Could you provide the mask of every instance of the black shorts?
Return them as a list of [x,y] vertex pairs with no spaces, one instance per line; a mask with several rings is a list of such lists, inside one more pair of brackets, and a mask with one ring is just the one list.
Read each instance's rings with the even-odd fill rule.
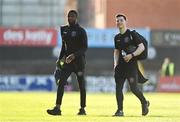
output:
[[115,73],[114,74],[115,80],[124,79],[129,78],[133,78],[137,79],[138,73],[138,69],[137,65],[131,66],[127,67],[129,66],[117,65],[115,68]]
[[62,82],[66,83],[67,81],[67,80],[73,71],[75,73],[77,77],[79,77],[83,76],[84,78],[84,68],[78,68],[77,65],[71,64],[67,64],[69,65],[65,65],[64,68],[60,69],[56,68],[55,73],[54,73],[56,81],[59,80]]
[[144,77],[138,68],[138,66],[125,68],[125,67],[116,66],[115,69],[114,77],[116,82],[122,80],[123,79],[127,79],[131,78],[135,79],[136,82],[141,83],[146,83],[144,82],[148,81],[148,79]]

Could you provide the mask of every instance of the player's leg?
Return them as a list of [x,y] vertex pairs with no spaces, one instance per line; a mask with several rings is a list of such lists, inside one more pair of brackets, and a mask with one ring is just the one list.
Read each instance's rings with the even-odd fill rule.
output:
[[149,101],[147,101],[143,94],[139,89],[137,84],[137,80],[138,78],[137,73],[135,73],[130,77],[128,79],[128,83],[129,81],[130,88],[134,95],[135,94],[137,96],[141,103],[142,107],[142,115],[147,115],[149,111],[148,106],[149,108]]
[[75,73],[77,77],[78,82],[80,91],[80,104],[81,108],[79,110],[78,115],[86,115],[85,106],[86,108],[86,86],[84,74],[84,71],[77,71],[79,72],[75,72]]
[[52,109],[48,109],[47,112],[48,114],[53,115],[61,115],[61,107],[60,109],[62,102],[62,100],[64,92],[64,86],[66,85],[68,77],[70,76],[71,72],[72,71],[64,70],[60,70],[59,75],[59,79],[57,93],[56,102],[56,106]]
[[114,115],[115,116],[124,116],[123,109],[123,98],[124,100],[123,92],[123,88],[125,80],[125,78],[123,78],[121,74],[116,67],[115,71],[115,75],[114,75],[116,86],[116,99],[118,108]]

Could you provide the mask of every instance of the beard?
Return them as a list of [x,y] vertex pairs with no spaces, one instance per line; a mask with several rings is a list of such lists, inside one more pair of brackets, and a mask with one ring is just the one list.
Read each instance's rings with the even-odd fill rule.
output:
[[74,21],[68,20],[69,25],[75,25],[76,21]]

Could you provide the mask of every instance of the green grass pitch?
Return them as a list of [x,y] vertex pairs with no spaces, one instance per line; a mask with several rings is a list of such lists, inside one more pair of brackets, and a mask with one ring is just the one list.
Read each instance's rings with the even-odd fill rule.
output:
[[151,105],[150,106],[150,113],[146,116],[141,116],[141,106],[139,100],[131,93],[126,93],[124,97],[124,109],[125,117],[112,117],[112,116],[116,110],[116,103],[115,94],[111,93],[87,93],[87,108],[86,106],[87,116],[80,116],[76,115],[78,111],[79,107],[79,92],[65,92],[63,101],[62,110],[62,116],[51,116],[46,113],[46,109],[53,107],[55,102],[56,94],[55,92],[0,92],[0,122],[180,122],[180,93],[145,93],[146,98],[150,101]]

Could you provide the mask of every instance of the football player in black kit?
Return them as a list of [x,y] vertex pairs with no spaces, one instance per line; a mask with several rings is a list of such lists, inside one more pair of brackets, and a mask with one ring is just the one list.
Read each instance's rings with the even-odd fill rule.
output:
[[[116,23],[120,33],[115,36],[114,41],[115,45],[114,54],[114,68],[115,74],[114,74],[116,86],[116,90],[117,110],[114,115],[115,116],[124,116],[123,109],[123,87],[125,80],[126,79],[127,79],[130,86],[130,88],[133,94],[140,100],[142,108],[142,115],[144,116],[148,114],[149,110],[148,108],[150,104],[149,101],[147,101],[143,94],[138,88],[137,84],[138,80],[138,74],[139,69],[138,68],[137,61],[136,57],[142,53],[145,49],[144,45],[141,41],[141,40],[136,37],[136,35],[133,36],[133,40],[131,36],[131,32],[127,27],[127,20],[126,16],[122,14],[118,14],[117,16],[116,14]],[[134,45],[137,45],[137,48],[133,51],[131,51],[131,47]]]
[[48,114],[53,115],[61,115],[61,105],[64,92],[64,85],[68,84],[67,83],[67,80],[68,78],[71,74],[73,72],[76,74],[79,86],[80,92],[80,104],[81,108],[79,110],[78,115],[86,115],[85,106],[86,108],[86,97],[85,80],[84,76],[85,62],[85,53],[88,47],[87,44],[87,35],[85,29],[84,29],[78,24],[77,19],[78,15],[77,11],[73,10],[70,10],[68,13],[68,25],[62,26],[61,27],[62,47],[61,52],[59,58],[56,63],[57,63],[57,67],[55,73],[55,78],[58,85],[57,93],[56,104],[54,108],[52,109],[48,109],[47,112]]

